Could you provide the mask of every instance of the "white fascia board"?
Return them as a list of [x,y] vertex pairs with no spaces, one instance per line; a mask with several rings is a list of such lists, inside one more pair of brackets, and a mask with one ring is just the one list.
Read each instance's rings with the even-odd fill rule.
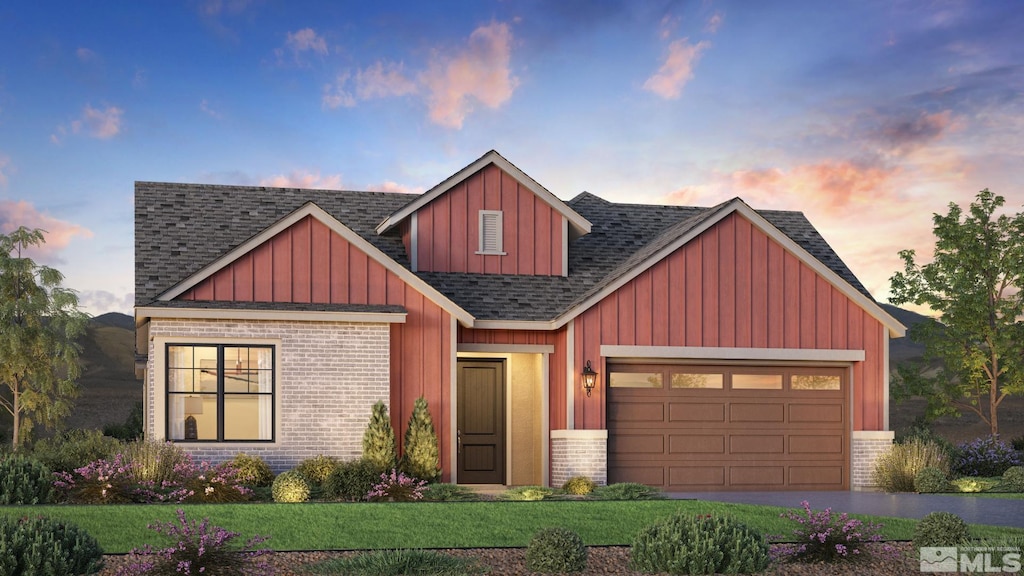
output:
[[425,192],[415,200],[391,215],[376,227],[377,234],[383,234],[397,225],[411,214],[451,189],[489,164],[494,164],[524,185],[538,197],[569,220],[574,229],[582,235],[591,232],[591,223],[528,175],[524,173],[495,151],[491,150],[475,161],[431,189]]
[[457,348],[458,352],[501,353],[546,354],[550,354],[554,353],[554,346],[550,345],[507,344],[489,344],[467,343],[458,343]]
[[600,345],[600,353],[602,357],[613,358],[721,360],[730,361],[748,360],[761,361],[841,362],[857,362],[866,360],[865,350],[851,349],[828,350],[822,349],[757,348],[701,347]]
[[219,308],[192,308],[140,307],[136,309],[137,315],[150,318],[244,320],[331,322],[385,323],[392,324],[406,322],[407,312],[363,312],[317,311],[262,310]]
[[552,321],[526,321],[504,320],[475,320],[472,324],[466,326],[478,329],[485,329],[526,330],[549,331],[556,329]]
[[297,222],[308,216],[313,217],[380,264],[466,325],[473,326],[473,316],[407,269],[399,264],[314,203],[309,202],[184,280],[159,296],[159,301],[170,301],[193,287]]

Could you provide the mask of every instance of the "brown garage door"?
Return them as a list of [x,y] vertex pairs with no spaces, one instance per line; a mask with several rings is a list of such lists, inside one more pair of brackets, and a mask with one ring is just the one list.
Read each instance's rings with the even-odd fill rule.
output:
[[671,491],[729,490],[849,490],[849,421],[847,369],[831,367],[777,367],[610,364],[608,372],[609,482],[639,482]]

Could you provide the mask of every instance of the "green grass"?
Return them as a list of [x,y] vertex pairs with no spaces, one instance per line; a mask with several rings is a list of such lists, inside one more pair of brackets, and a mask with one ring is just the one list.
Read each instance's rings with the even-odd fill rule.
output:
[[[275,550],[354,550],[367,549],[525,547],[534,533],[544,527],[561,526],[578,532],[587,545],[628,545],[641,528],[677,512],[696,514],[728,514],[764,534],[789,536],[794,524],[778,516],[785,508],[689,500],[661,500],[657,501],[602,501],[410,503],[203,504],[183,506],[189,519],[209,518],[212,524],[250,536],[257,534],[271,536],[266,545]],[[15,516],[44,515],[73,522],[97,538],[104,551],[120,554],[143,544],[164,544],[160,537],[146,527],[150,522],[173,520],[177,505],[107,505],[85,506],[58,505],[54,506],[16,506],[0,508],[0,513]],[[915,520],[854,515],[859,518],[882,523],[885,539],[906,540],[912,538]],[[976,526],[972,532],[975,537],[995,537],[1024,533],[1024,529]]]

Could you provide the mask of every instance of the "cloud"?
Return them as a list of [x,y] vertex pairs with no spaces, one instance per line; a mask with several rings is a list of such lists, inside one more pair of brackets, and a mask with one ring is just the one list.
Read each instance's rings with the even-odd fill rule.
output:
[[92,49],[81,47],[76,50],[76,56],[81,62],[86,63],[90,63],[94,62],[98,60],[98,56]]
[[[325,57],[328,53],[328,47],[325,39],[319,35],[311,28],[306,28],[293,32],[288,32],[286,36],[285,47],[291,54],[296,64],[302,64],[301,58],[304,53],[311,52]],[[285,50],[279,47],[275,52],[279,60],[283,59]]]
[[689,44],[687,37],[672,42],[669,46],[668,54],[664,62],[656,73],[647,79],[643,87],[648,90],[666,99],[678,99],[684,87],[693,77],[693,68],[703,53],[711,44],[705,40],[694,44]]
[[294,171],[286,175],[274,175],[259,181],[260,186],[288,188],[327,189],[341,189],[342,183],[342,178],[340,174],[327,175],[321,176],[320,172],[302,172]]
[[930,114],[921,111],[917,116],[909,118],[890,118],[879,128],[877,136],[893,155],[904,156],[939,139],[942,135],[954,125],[953,115],[949,109],[941,112]]
[[93,235],[91,231],[79,225],[54,218],[38,211],[33,205],[26,201],[0,200],[0,233],[7,234],[22,226],[32,229],[44,229],[46,243],[41,247],[32,249],[30,256],[46,260],[52,260],[57,252],[67,247],[75,236],[89,238]]
[[724,22],[724,15],[720,12],[716,12],[709,18],[704,29],[713,34],[716,33]]
[[356,77],[356,93],[360,99],[364,100],[394,96],[400,96],[416,92],[417,84],[403,73],[403,63],[387,63],[379,61],[369,67],[359,71]]
[[78,293],[80,306],[94,316],[96,316],[110,312],[118,312],[131,315],[133,313],[134,301],[134,293],[129,293],[120,295],[116,295],[108,291],[102,290],[85,290]]
[[346,85],[352,75],[346,72],[338,75],[334,84],[324,84],[322,92],[322,107],[328,109],[335,109],[341,107],[350,108],[356,106],[356,100],[352,93],[346,89]]
[[[109,139],[120,133],[121,129],[123,110],[115,106],[110,106],[102,110],[94,108],[90,105],[86,105],[80,117],[70,122],[70,132],[75,134],[84,133],[89,136],[99,139]],[[57,144],[61,143],[68,130],[64,125],[59,125],[50,137],[51,142]]]
[[9,174],[13,173],[14,169],[10,162],[10,158],[0,153],[0,187],[5,187],[8,183]]
[[459,129],[476,102],[493,109],[499,107],[510,99],[518,84],[518,79],[511,74],[510,63],[513,36],[508,24],[495,22],[475,29],[471,34],[466,48],[453,55],[435,54],[425,72],[420,76],[420,80],[430,93],[427,99],[430,120],[442,126]]
[[211,107],[206,99],[202,99],[200,102],[199,107],[200,110],[211,117],[217,119],[221,119],[222,115],[216,110]]
[[386,181],[382,183],[370,185],[366,188],[370,191],[379,192],[387,192],[413,194],[421,194],[424,190],[423,186],[417,187],[412,187],[392,181]]
[[670,15],[672,14],[666,14],[659,22],[659,37],[663,40],[668,40],[675,32],[679,27],[682,21],[681,17]]

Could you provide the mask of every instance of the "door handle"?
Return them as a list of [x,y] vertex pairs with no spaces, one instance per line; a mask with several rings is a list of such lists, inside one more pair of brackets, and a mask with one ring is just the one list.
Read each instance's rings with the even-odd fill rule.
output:
[[461,454],[462,446],[461,434],[461,430],[457,430],[457,454]]

